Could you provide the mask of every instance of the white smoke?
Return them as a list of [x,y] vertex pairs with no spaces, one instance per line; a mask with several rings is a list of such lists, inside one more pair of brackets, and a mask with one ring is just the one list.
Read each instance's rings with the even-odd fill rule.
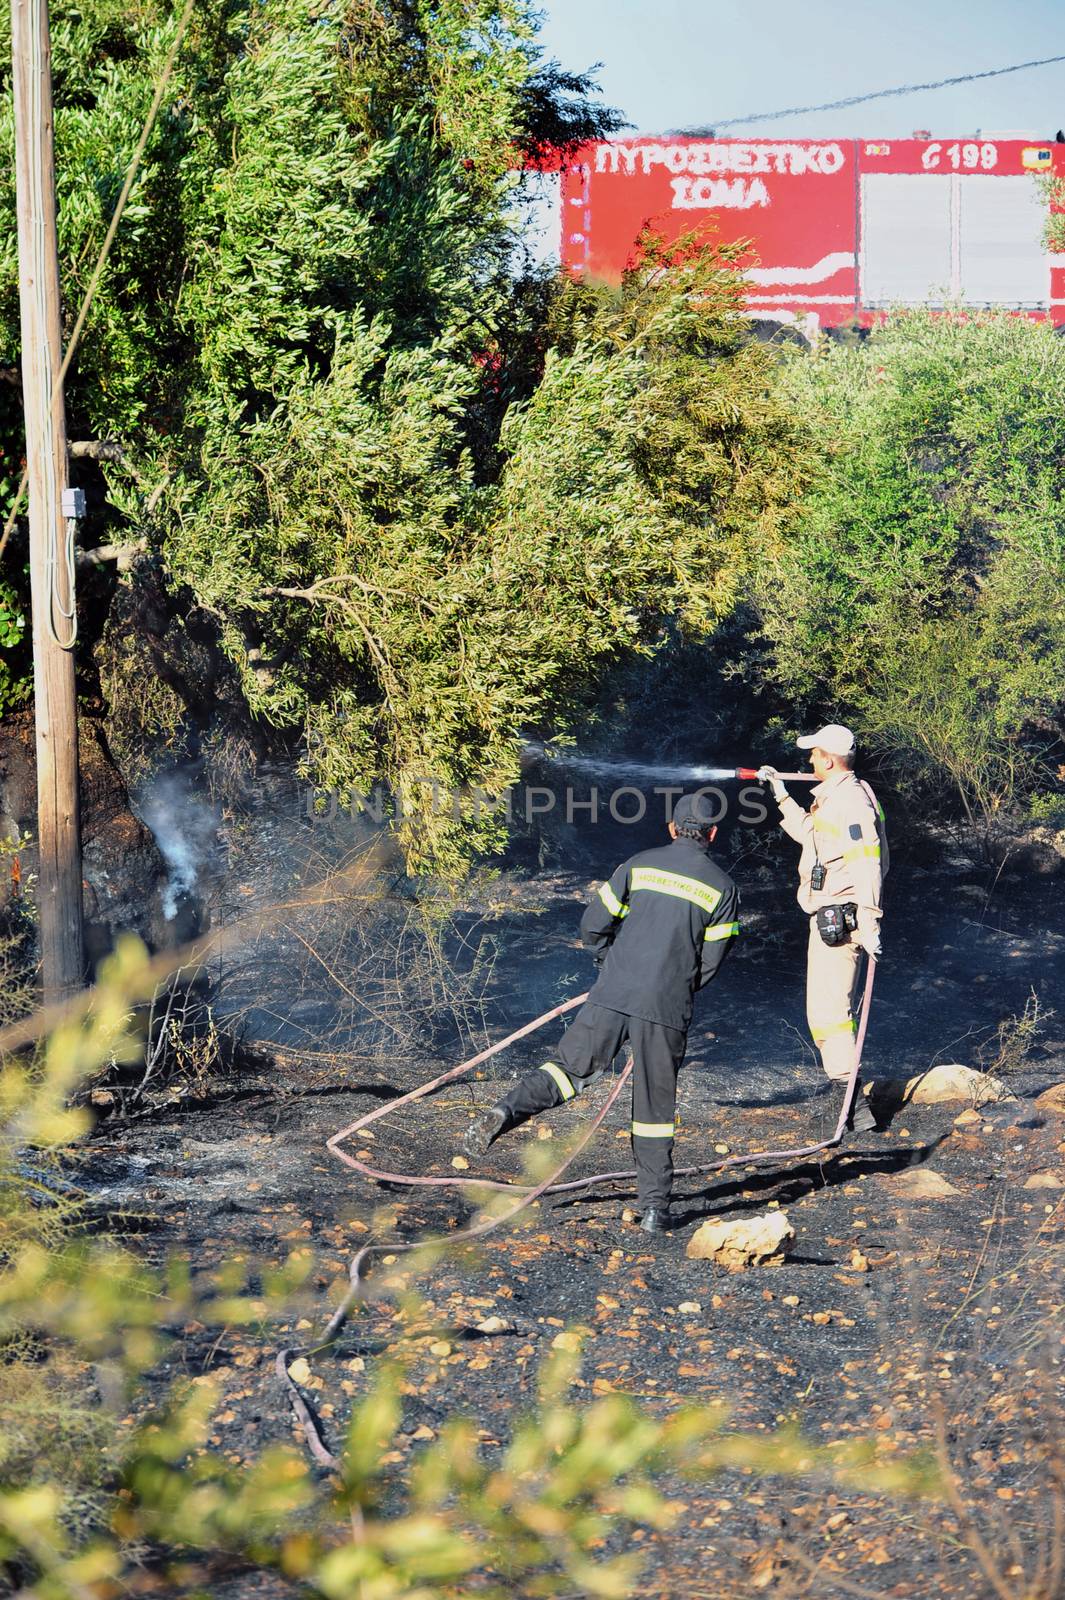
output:
[[179,768],[158,775],[137,798],[137,810],[154,837],[168,868],[168,880],[162,895],[162,909],[167,921],[175,918],[181,896],[193,894],[217,847],[219,818],[214,809],[195,788],[191,769]]

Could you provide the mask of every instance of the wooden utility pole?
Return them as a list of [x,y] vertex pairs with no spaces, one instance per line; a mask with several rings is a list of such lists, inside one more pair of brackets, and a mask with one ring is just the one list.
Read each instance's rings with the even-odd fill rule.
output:
[[11,0],[21,324],[21,350],[28,480],[38,803],[39,879],[39,924],[45,1002],[58,999],[83,986],[82,872],[78,806],[78,744],[73,642],[76,631],[72,563],[67,556],[67,522],[62,503],[68,466],[63,389],[59,377],[62,361],[59,273],[57,242],[48,0]]

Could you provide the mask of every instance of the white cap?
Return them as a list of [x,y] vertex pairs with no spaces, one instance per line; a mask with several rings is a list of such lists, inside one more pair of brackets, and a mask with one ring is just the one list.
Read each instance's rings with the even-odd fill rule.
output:
[[830,724],[824,726],[812,734],[801,737],[796,741],[798,748],[806,750],[820,748],[829,754],[842,756],[851,754],[856,746],[853,732],[847,727],[837,724]]

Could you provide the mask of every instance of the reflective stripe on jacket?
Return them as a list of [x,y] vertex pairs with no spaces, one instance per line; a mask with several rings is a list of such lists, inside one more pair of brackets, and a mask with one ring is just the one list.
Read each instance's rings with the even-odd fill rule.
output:
[[589,995],[594,1004],[676,1029],[686,1028],[692,1015],[694,993],[713,978],[738,932],[738,893],[733,882],[698,842],[680,838],[665,846],[644,852],[622,864],[596,894],[581,920],[583,942],[602,955],[601,975]]
[[[801,845],[798,899],[803,910],[811,914],[826,904],[851,902],[879,916],[881,909],[882,880],[890,862],[882,809],[871,789],[848,770],[819,784],[814,788],[812,808],[806,812],[790,795],[780,802],[782,829]],[[820,892],[811,889],[810,874],[819,859],[826,869],[826,880]]]

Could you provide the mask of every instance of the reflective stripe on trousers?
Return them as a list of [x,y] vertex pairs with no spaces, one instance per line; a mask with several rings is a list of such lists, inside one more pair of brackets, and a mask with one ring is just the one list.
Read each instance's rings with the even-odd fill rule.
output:
[[810,1031],[814,1042],[820,1045],[827,1039],[843,1034],[856,1035],[857,1025],[855,1018],[849,1017],[842,1020],[823,1021],[819,1020],[809,1020]]
[[827,946],[818,932],[815,917],[810,917],[808,950],[806,1002],[807,1020],[811,1035],[820,1052],[823,1069],[832,1081],[846,1082],[853,1066],[856,1025],[856,1008],[862,969],[862,952],[860,946],[850,941],[840,946]]
[[521,1079],[500,1103],[512,1127],[581,1093],[590,1078],[600,1069],[608,1067],[627,1041],[633,1053],[631,1140],[638,1181],[638,1203],[643,1209],[668,1204],[672,1182],[672,1155],[677,1072],[683,1060],[687,1039],[685,1032],[585,1002],[564,1035],[553,1061],[544,1063]]
[[562,1069],[552,1062],[545,1062],[540,1065],[540,1070],[547,1073],[556,1084],[562,1096],[564,1102],[574,1097],[576,1093],[573,1083]]

